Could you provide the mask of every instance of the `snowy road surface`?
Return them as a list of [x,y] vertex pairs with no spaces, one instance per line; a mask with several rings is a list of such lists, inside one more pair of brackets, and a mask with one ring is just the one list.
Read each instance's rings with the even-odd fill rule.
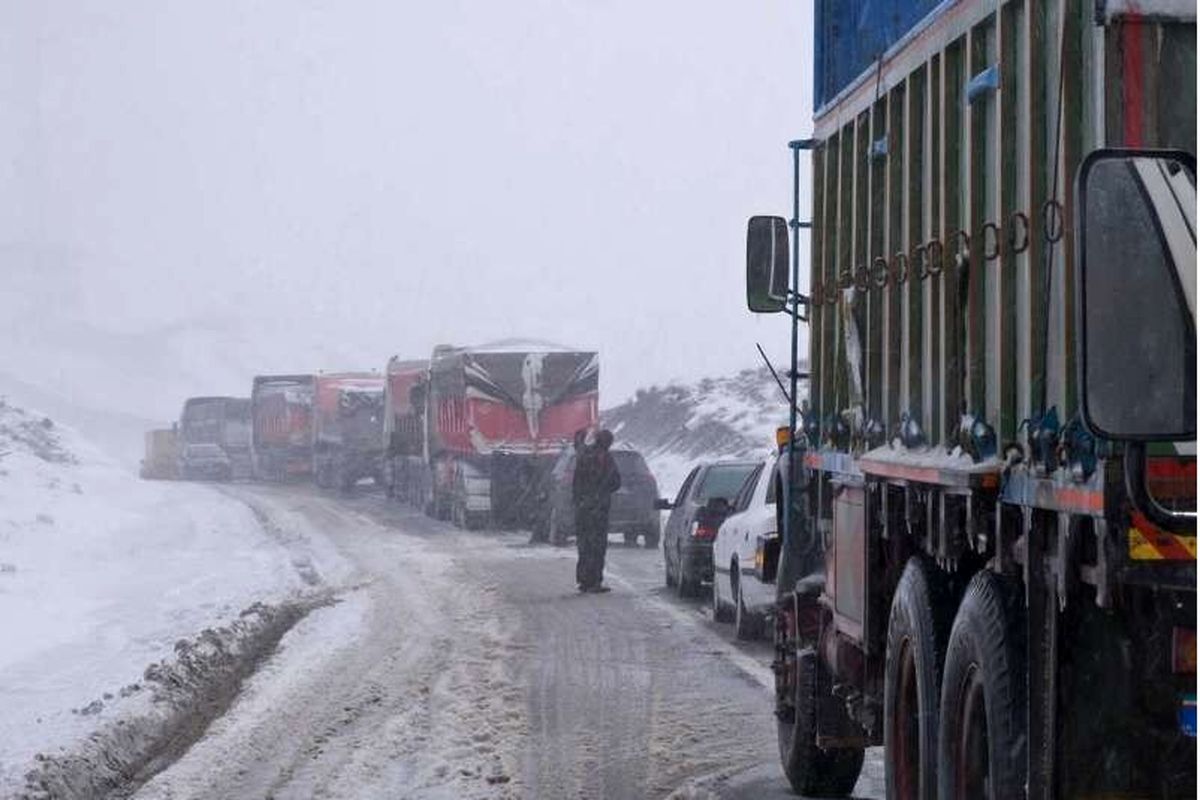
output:
[[[226,490],[262,515],[320,530],[352,566],[340,603],[314,612],[283,638],[277,653],[247,682],[235,703],[188,752],[134,795],[141,800],[196,798],[533,797],[790,797],[775,757],[767,644],[735,644],[728,626],[715,626],[700,602],[680,602],[662,586],[662,560],[657,552],[613,546],[609,552],[609,595],[580,595],[574,590],[574,550],[527,546],[521,533],[463,533],[373,495],[343,499],[298,488],[238,486]],[[871,754],[856,796],[882,797],[879,759]]]

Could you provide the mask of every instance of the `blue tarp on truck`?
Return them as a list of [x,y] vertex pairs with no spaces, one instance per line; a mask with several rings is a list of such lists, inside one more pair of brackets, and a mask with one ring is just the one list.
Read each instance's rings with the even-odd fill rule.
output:
[[940,6],[954,4],[945,0],[815,0],[815,65],[814,108],[820,110],[880,58],[882,54]]

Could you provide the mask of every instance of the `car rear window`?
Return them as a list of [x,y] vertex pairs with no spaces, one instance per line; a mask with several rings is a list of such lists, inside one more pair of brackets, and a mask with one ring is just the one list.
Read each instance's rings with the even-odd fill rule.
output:
[[739,464],[737,465],[715,465],[709,468],[695,491],[694,497],[698,503],[703,504],[713,497],[722,497],[732,503],[736,499],[749,476],[754,472],[756,465],[752,464]]
[[627,477],[640,476],[648,474],[649,470],[642,456],[638,452],[624,451],[615,451],[612,454],[620,474]]

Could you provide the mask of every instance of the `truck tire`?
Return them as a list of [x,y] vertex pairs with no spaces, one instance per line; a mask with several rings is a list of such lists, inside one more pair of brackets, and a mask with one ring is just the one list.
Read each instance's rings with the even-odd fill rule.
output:
[[658,530],[652,528],[645,531],[643,535],[643,544],[645,549],[657,549],[659,544],[660,538]]
[[971,580],[956,615],[947,648],[940,709],[941,722],[938,740],[938,776],[939,798],[1020,797],[1025,784],[1025,712],[1022,662],[1018,650],[1018,620],[999,577],[982,571]]
[[888,623],[884,680],[884,749],[886,793],[888,797],[921,800],[934,800],[937,795],[937,760],[939,708],[941,700],[941,676],[948,625],[949,592],[930,563],[923,557],[915,556],[909,559],[894,594]]
[[818,671],[820,667],[816,654],[808,647],[797,654],[795,690],[792,719],[777,718],[778,743],[784,772],[794,792],[804,796],[831,797],[847,797],[858,781],[864,758],[864,748],[856,747],[822,749],[816,743],[816,705],[822,698],[817,696],[818,688],[828,684],[828,680],[819,680]]
[[669,588],[675,587],[677,580],[671,566],[671,561],[666,552],[664,547],[664,583]]
[[637,545],[638,534],[635,532],[625,532],[623,535],[624,543],[626,547],[636,547]]

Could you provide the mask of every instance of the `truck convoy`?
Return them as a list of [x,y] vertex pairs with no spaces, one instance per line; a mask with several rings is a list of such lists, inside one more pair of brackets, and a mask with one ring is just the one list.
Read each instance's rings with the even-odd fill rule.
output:
[[462,527],[530,525],[537,518],[541,478],[578,431],[595,425],[598,419],[598,355],[538,342],[505,341],[477,347],[437,346],[428,364],[392,360],[388,367],[387,419],[392,489],[439,518],[450,519]]
[[253,378],[251,400],[253,470],[256,479],[282,481],[292,478],[309,476],[312,472],[313,450],[313,407],[316,378],[312,375],[267,375]]
[[[888,798],[1191,797],[1196,781],[1195,252],[1196,37],[1194,4],[1160,1],[816,0],[814,136],[791,143],[796,194],[792,218],[754,217],[747,233],[747,285],[750,310],[792,315],[792,424],[777,475],[782,552],[759,567],[777,576],[775,719],[784,771],[800,794],[847,795],[858,778],[865,746],[883,744]],[[807,321],[811,396],[796,410],[797,323]],[[799,219],[800,159],[811,153],[811,222]],[[788,238],[811,228],[807,289],[801,287],[798,243]]]
[[220,396],[187,398],[181,412],[178,427],[180,437],[181,457],[187,460],[191,445],[215,445],[221,449],[229,463],[232,477],[249,477],[251,473],[250,440],[250,403],[249,399]]
[[339,374],[320,374],[315,377],[314,399],[312,468],[314,483],[323,488],[337,487],[346,492],[362,478],[373,478],[378,485],[383,485],[384,431],[384,377],[369,373],[343,373]]

